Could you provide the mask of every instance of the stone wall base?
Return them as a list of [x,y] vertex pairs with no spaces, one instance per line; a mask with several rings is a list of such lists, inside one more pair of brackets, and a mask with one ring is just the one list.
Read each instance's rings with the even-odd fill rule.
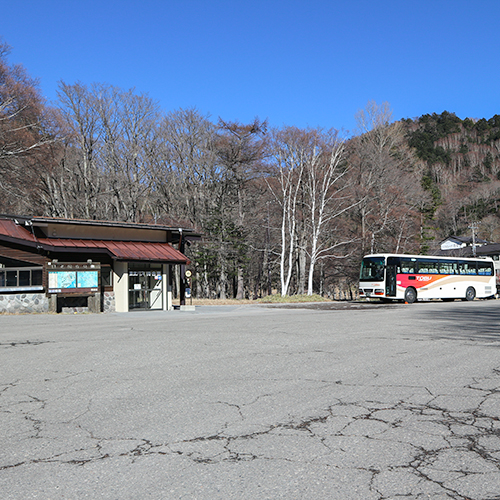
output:
[[89,313],[89,308],[87,307],[62,307],[61,309],[61,313],[66,314]]
[[115,292],[113,291],[111,292],[104,292],[103,301],[103,312],[115,312]]
[[0,294],[0,313],[11,313],[15,314],[30,313],[47,313],[49,310],[49,300],[44,293],[22,293],[18,294]]

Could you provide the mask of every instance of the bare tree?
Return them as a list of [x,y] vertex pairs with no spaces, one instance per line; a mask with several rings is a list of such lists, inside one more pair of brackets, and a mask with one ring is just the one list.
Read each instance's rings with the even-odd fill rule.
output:
[[67,177],[68,185],[73,192],[74,202],[74,214],[90,219],[95,218],[99,213],[99,195],[101,188],[102,175],[99,166],[99,157],[101,153],[102,128],[99,122],[99,107],[96,99],[87,86],[79,83],[71,85],[61,82],[58,94],[61,105],[61,111],[65,119],[69,134],[67,138],[72,140],[72,145],[66,150],[72,154],[64,160],[64,169],[73,175]]
[[[50,110],[46,107],[38,87],[38,82],[30,77],[21,65],[10,65],[6,59],[10,51],[10,47],[0,39],[0,190],[3,194],[1,206],[10,209],[24,209],[28,207],[33,210],[33,200],[39,180],[40,169],[46,166],[44,162],[50,159],[43,157],[43,148],[55,141],[55,134],[51,127]],[[39,155],[36,160],[34,155]]]
[[131,90],[125,92],[113,87],[99,85],[94,90],[102,129],[103,145],[104,189],[111,194],[114,211],[113,217],[124,221],[137,221],[141,220],[153,182],[152,172],[153,158],[157,141],[157,132],[159,120],[159,105],[146,95],[137,95]]
[[62,114],[67,129],[63,143],[62,156],[58,162],[58,167],[47,174],[44,183],[46,201],[52,212],[88,218],[114,219],[128,221],[139,221],[148,216],[150,201],[150,193],[153,183],[152,171],[158,142],[157,133],[160,116],[158,104],[145,95],[137,95],[133,90],[125,91],[108,85],[96,84],[88,86],[79,83],[71,85],[61,82],[59,94]]
[[0,39],[0,160],[4,160],[19,157],[45,144],[51,143],[54,139],[48,134],[44,125],[45,109],[43,99],[38,88],[38,82],[27,74],[23,66],[19,65],[9,65],[6,58],[10,51],[10,47]]
[[348,243],[352,243],[352,240],[344,240],[336,231],[332,231],[332,222],[358,204],[360,200],[355,201],[347,190],[348,182],[343,182],[349,172],[344,158],[345,152],[344,142],[339,140],[335,132],[322,136],[319,145],[315,146],[311,161],[306,165],[305,180],[306,198],[309,248],[308,252],[309,258],[308,285],[307,294],[312,296],[314,272],[318,260],[332,257],[332,252],[337,248]]
[[[180,109],[166,115],[160,123],[158,139],[153,158],[154,163],[152,168],[154,183],[151,201],[154,213],[160,218],[166,215],[173,216],[178,220],[187,222],[208,234],[213,230],[209,223],[213,213],[218,207],[217,195],[223,176],[215,150],[216,128],[212,122],[195,109]],[[197,267],[196,272],[196,284],[198,296],[210,297],[215,291],[216,286],[220,286],[220,272],[217,261],[218,252],[215,241],[208,239],[203,245],[198,245],[194,249]]]
[[[243,299],[245,294],[244,277],[244,262],[246,258],[247,247],[244,236],[246,229],[246,216],[250,200],[248,196],[248,184],[255,172],[255,167],[261,160],[263,156],[264,146],[263,138],[267,129],[267,123],[256,119],[251,124],[242,124],[235,122],[225,122],[219,118],[219,123],[216,146],[216,153],[224,173],[223,182],[219,185],[222,190],[219,205],[225,208],[223,218],[229,218],[229,227],[233,228],[233,233],[229,242],[223,242],[227,238],[223,234],[221,240],[222,249],[226,247],[228,243],[231,248],[231,254],[236,266],[236,299]],[[220,266],[223,270],[228,266],[226,261]]]
[[200,227],[215,202],[211,193],[215,190],[220,179],[220,174],[214,149],[215,127],[206,116],[202,116],[196,109],[181,109],[170,113],[160,122],[158,141],[153,169],[156,184],[155,188],[158,198],[158,202],[166,213],[173,212],[181,219],[188,220],[191,224]]
[[351,140],[349,156],[354,195],[359,202],[356,211],[361,237],[360,253],[388,250],[394,251],[396,245],[399,249],[404,238],[400,230],[414,230],[408,224],[410,213],[414,210],[422,197],[418,167],[418,163],[407,147],[402,122],[391,123],[392,113],[387,102],[379,105],[370,101],[365,110],[359,111],[356,117],[361,135]]
[[288,295],[293,272],[294,259],[297,243],[297,228],[301,201],[300,197],[303,192],[304,172],[308,164],[315,160],[316,151],[310,147],[310,138],[302,131],[294,127],[286,127],[282,129],[273,131],[271,150],[275,176],[274,183],[270,178],[267,183],[280,209],[280,223],[281,245],[279,259],[281,290],[282,297]]

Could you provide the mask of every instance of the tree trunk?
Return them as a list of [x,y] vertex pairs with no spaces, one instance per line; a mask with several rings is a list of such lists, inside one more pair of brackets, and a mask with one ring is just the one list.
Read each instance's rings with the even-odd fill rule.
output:
[[243,268],[239,267],[238,266],[237,273],[237,289],[236,298],[237,300],[241,300],[245,298],[244,287],[244,285]]

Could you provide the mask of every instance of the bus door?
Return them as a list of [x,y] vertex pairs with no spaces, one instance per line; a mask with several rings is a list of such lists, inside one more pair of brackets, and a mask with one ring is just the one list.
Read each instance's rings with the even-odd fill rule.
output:
[[387,257],[386,274],[386,296],[391,297],[396,297],[396,280],[397,266],[400,260],[396,257]]

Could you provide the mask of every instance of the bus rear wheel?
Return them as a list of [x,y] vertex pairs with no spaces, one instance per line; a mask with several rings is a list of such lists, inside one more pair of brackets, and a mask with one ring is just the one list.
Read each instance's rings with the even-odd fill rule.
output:
[[476,296],[476,292],[474,288],[472,287],[468,287],[466,291],[465,300],[470,301],[474,300]]
[[407,288],[406,288],[404,297],[405,301],[406,302],[410,304],[416,302],[417,298],[417,293],[414,287],[409,287]]

